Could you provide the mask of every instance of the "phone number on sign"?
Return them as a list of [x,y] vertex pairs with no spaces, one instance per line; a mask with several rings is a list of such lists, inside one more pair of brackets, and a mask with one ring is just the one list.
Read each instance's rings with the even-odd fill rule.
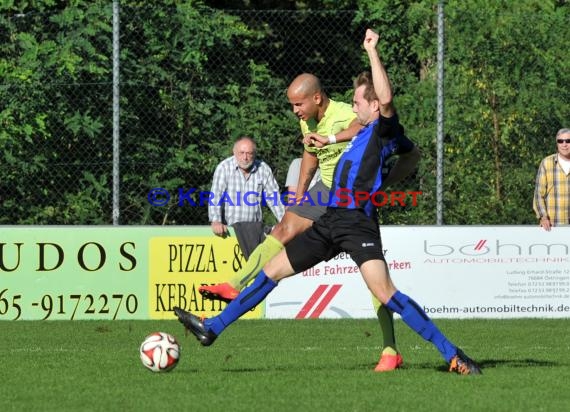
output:
[[[90,294],[81,295],[81,294],[60,295],[54,296],[46,294],[38,300],[31,303],[31,311],[35,308],[42,311],[43,318],[40,320],[47,320],[51,318],[75,320],[76,316],[83,315],[93,316],[102,315],[112,315],[112,320],[116,320],[120,311],[125,311],[129,314],[135,314],[138,308],[138,300],[135,294],[113,294],[109,295],[105,294],[96,295]],[[11,320],[19,320],[22,316],[23,310],[21,300],[23,295],[19,294],[11,294],[7,288],[0,291],[0,319],[5,316]]]

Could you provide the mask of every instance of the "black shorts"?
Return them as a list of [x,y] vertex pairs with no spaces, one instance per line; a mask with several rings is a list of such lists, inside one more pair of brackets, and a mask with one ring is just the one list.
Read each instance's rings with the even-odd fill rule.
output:
[[296,274],[305,270],[321,262],[332,258],[342,251],[349,253],[356,265],[360,267],[364,262],[377,259],[384,260],[379,228],[377,221],[358,209],[328,208],[326,213],[309,229],[295,238],[287,244],[285,249],[289,260]]
[[318,181],[306,194],[304,197],[305,200],[301,204],[288,207],[287,210],[301,217],[309,219],[316,222],[320,217],[326,213],[330,195],[330,189],[325,186],[322,181]]

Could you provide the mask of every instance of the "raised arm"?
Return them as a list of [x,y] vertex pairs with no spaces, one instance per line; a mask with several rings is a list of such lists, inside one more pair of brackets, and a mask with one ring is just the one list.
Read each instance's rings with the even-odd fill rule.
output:
[[380,110],[380,114],[385,117],[391,117],[394,113],[394,108],[392,104],[392,98],[393,98],[391,86],[387,73],[380,59],[377,49],[379,35],[370,29],[367,29],[364,40],[363,45],[369,57],[375,92],[379,100]]

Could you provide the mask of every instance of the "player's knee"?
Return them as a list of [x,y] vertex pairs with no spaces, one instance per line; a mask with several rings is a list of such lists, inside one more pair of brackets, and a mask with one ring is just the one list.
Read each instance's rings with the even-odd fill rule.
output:
[[286,228],[285,230],[286,224],[282,221],[281,221],[274,226],[271,232],[271,236],[282,242],[283,237],[286,232]]
[[284,219],[275,226],[271,234],[274,237],[284,244],[288,243],[292,239],[300,232],[298,222],[294,219]]
[[281,233],[281,239],[280,239],[283,244],[287,244],[289,242],[296,236],[302,232],[302,231],[298,225],[289,224],[284,226]]

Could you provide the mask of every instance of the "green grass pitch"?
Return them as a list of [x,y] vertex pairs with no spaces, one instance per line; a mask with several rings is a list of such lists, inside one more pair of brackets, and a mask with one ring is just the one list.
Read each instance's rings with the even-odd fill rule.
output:
[[[327,411],[524,411],[570,411],[570,319],[464,320],[435,320],[448,337],[483,366],[483,376],[460,376],[446,372],[446,365],[435,348],[410,331],[400,320],[395,321],[399,347],[404,357],[404,367],[398,371],[380,374],[373,372],[381,346],[381,336],[375,320],[240,320],[233,325],[210,347],[204,348],[175,321],[0,321],[0,411]],[[181,344],[181,361],[170,373],[158,374],[146,370],[139,361],[138,347],[146,335],[154,331],[164,331],[175,335]]]

